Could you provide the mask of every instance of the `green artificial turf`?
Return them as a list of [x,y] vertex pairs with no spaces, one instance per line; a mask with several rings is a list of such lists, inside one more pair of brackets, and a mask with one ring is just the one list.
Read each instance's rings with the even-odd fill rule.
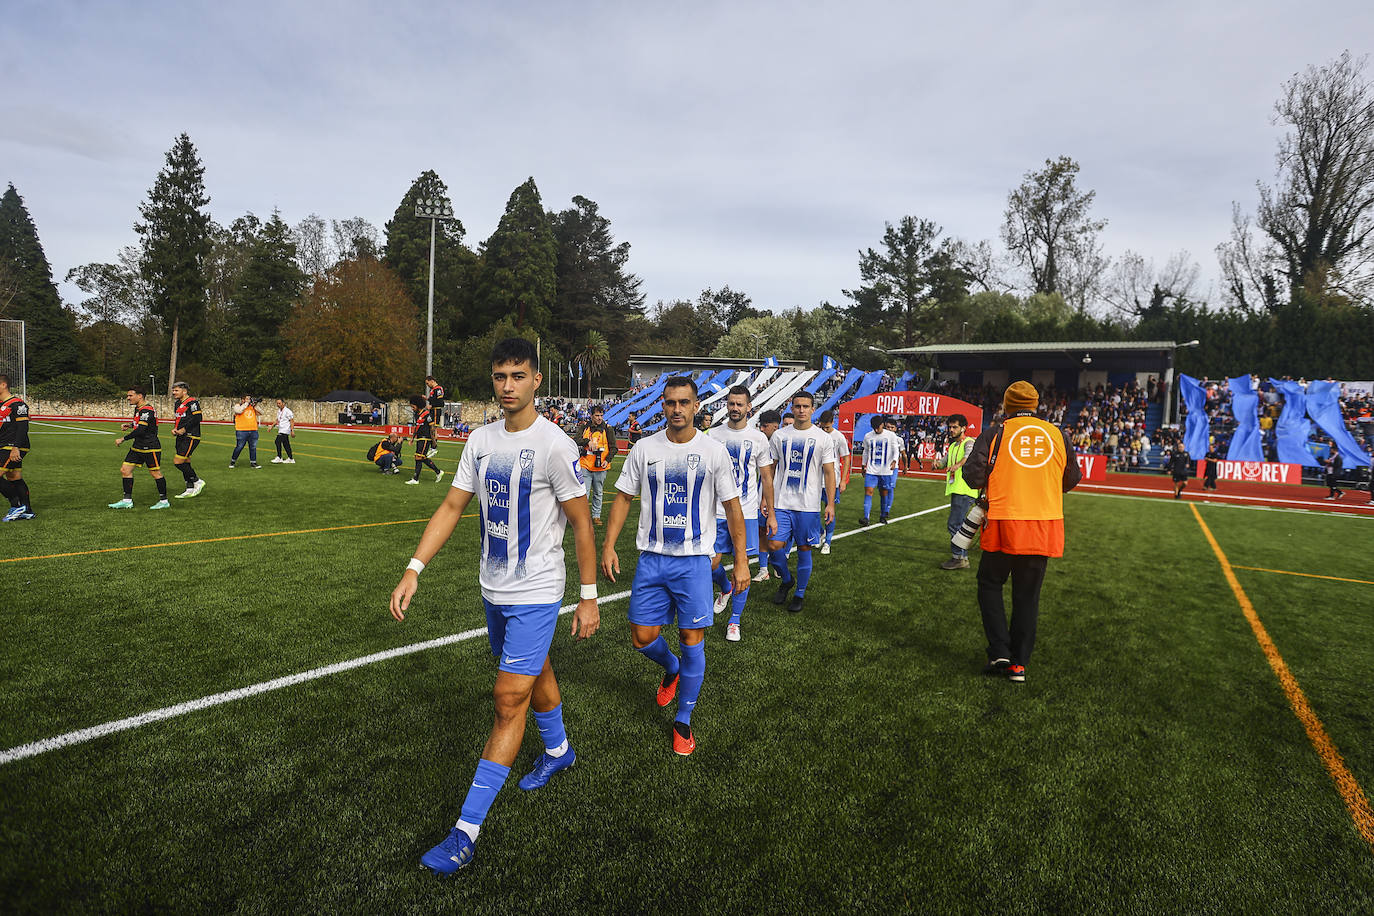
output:
[[[1075,494],[1066,499],[1067,550],[1045,579],[1038,643],[1024,686],[985,677],[973,571],[938,570],[948,548],[944,509],[844,536],[817,565],[804,613],[791,616],[768,601],[771,582],[753,587],[738,644],[724,642],[723,623],[707,634],[707,678],[693,722],[699,750],[683,759],[670,752],[671,713],[652,702],[659,670],[630,648],[624,600],[604,604],[602,631],[574,644],[563,617],[552,650],[578,764],[535,794],[514,786],[540,747],[534,728],[483,829],[475,864],[446,880],[419,869],[418,856],[451,827],[490,725],[494,661],[480,636],[0,765],[0,912],[231,912],[1183,913],[1374,912],[1374,859],[1264,656],[1188,503]],[[39,519],[0,528],[0,559],[81,554],[0,564],[6,637],[0,643],[0,749],[482,625],[471,518],[429,568],[405,623],[390,618],[386,599],[448,482],[410,487],[366,463],[366,437],[301,431],[297,465],[226,468],[233,433],[212,428],[194,462],[208,483],[203,496],[151,514],[152,484],[140,471],[131,513],[104,508],[120,495],[114,437],[37,426],[26,470]],[[1238,579],[1358,782],[1374,788],[1367,672],[1374,666],[1374,586],[1236,569]],[[1368,580],[1368,519],[1211,506],[1199,510],[1232,564]],[[894,517],[945,504],[938,483],[901,481]],[[623,575],[603,596],[628,588],[634,567],[633,516],[618,545]],[[862,493],[856,485],[841,503],[839,532],[855,531]],[[376,523],[402,524],[190,544],[180,542]],[[451,472],[459,449],[445,445],[439,465]],[[145,544],[181,544],[140,550],[79,553]]]

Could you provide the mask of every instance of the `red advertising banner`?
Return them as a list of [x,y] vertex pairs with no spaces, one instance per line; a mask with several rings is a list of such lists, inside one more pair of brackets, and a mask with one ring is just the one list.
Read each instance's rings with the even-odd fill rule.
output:
[[1084,480],[1089,481],[1106,481],[1106,456],[1097,454],[1077,454],[1076,458]]
[[[1301,472],[1301,465],[1294,463],[1220,460],[1216,462],[1218,466],[1217,478],[1221,480],[1282,484],[1298,484],[1302,483]],[[1206,461],[1198,461],[1197,466],[1197,473],[1199,477],[1204,475]]]

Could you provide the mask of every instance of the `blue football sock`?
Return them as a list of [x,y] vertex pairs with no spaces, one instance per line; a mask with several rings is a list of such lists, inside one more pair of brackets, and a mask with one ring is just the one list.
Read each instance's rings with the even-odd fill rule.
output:
[[883,498],[882,503],[882,514],[886,515],[890,514],[895,495],[895,488],[887,489],[882,491]]
[[731,590],[731,583],[722,564],[714,569],[712,573],[712,578],[717,590],[722,594],[727,593]]
[[475,776],[462,806],[460,819],[467,823],[480,826],[509,773],[510,768],[485,759],[479,759]]
[[870,517],[872,504],[872,493],[866,493],[864,499],[863,517],[866,518]]
[[728,624],[733,624],[738,625],[741,621],[742,612],[746,603],[749,592],[748,587],[742,591],[734,595],[732,599],[732,613]]
[[782,549],[770,552],[770,565],[781,579],[782,584],[789,585],[792,581],[792,577],[788,567],[787,552],[785,545]]
[[799,598],[803,597],[811,576],[813,564],[812,551],[799,551],[796,597]]
[[681,665],[677,656],[673,653],[661,635],[653,642],[638,651],[665,669],[666,674],[670,677],[679,673]]
[[567,739],[562,714],[562,703],[547,712],[534,711],[535,721],[543,739],[545,748],[549,750],[555,750],[562,746]]
[[689,725],[704,679],[705,665],[705,640],[695,645],[682,645],[681,678],[679,689],[676,721]]

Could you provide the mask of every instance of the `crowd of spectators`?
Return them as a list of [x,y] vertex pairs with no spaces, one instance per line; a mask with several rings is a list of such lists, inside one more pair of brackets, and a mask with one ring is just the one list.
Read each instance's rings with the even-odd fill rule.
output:
[[1159,385],[1142,387],[1132,381],[1121,387],[1101,383],[1091,389],[1081,392],[1082,408],[1068,429],[1071,442],[1079,453],[1105,456],[1108,471],[1138,471],[1150,468],[1149,456],[1152,444],[1147,423],[1147,410],[1152,390],[1158,392]]

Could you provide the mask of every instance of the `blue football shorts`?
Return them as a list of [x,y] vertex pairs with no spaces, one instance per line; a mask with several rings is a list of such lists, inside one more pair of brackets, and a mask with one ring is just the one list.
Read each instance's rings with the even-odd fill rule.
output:
[[500,670],[524,675],[537,676],[541,671],[548,654],[561,606],[560,602],[538,605],[495,605],[483,598],[487,621],[489,641],[493,655],[498,658]]
[[877,488],[888,490],[895,488],[896,472],[883,475],[878,475],[865,473],[864,478],[864,484],[865,488]]
[[[726,556],[733,556],[734,549],[728,528],[727,519],[717,519],[717,528],[714,552]],[[757,557],[759,553],[759,535],[760,527],[757,519],[745,518],[745,525],[747,556]]]
[[661,627],[673,624],[675,614],[679,629],[699,629],[711,626],[713,619],[714,586],[711,575],[711,559],[707,556],[672,556],[649,552],[641,552],[632,586],[627,616],[630,623],[643,626]]
[[795,510],[778,510],[776,514],[778,528],[777,533],[772,539],[785,544],[789,539],[798,546],[817,547],[822,544],[824,531],[821,521],[821,513]]

